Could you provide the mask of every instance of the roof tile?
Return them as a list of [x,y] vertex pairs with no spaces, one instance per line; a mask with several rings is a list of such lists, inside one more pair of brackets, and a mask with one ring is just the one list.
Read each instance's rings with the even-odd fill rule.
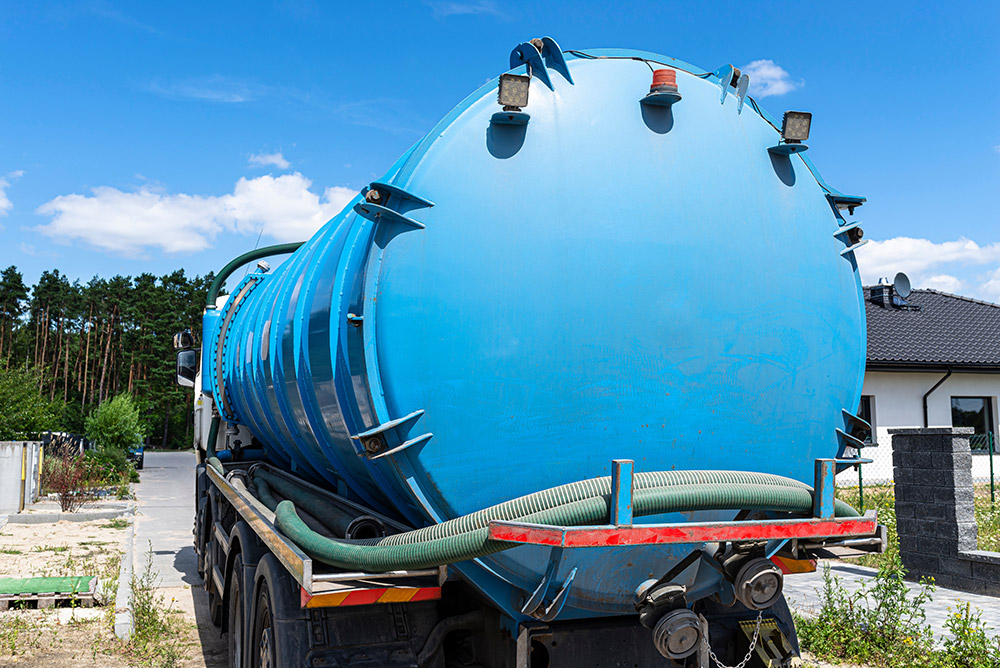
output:
[[920,310],[883,307],[870,301],[870,287],[864,288],[868,338],[867,356],[868,362],[949,366],[1000,366],[1000,305],[927,289],[913,290],[907,300],[911,305],[920,306]]

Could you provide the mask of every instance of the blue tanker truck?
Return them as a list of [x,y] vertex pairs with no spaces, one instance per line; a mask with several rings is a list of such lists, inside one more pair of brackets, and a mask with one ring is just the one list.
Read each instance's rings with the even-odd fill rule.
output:
[[[308,241],[249,252],[220,271],[207,300],[199,353],[191,335],[178,335],[178,382],[195,388],[197,465],[195,544],[214,622],[228,635],[230,666],[257,668],[387,666],[517,668],[629,666],[793,665],[799,648],[782,589],[785,575],[815,569],[816,558],[881,550],[885,535],[873,513],[862,515],[833,497],[835,475],[858,463],[870,425],[856,415],[864,370],[866,330],[855,249],[864,242],[858,223],[847,220],[865,200],[828,187],[805,153],[812,115],[789,111],[777,122],[748,95],[748,77],[729,65],[711,72],[659,54],[621,49],[563,50],[549,37],[517,45],[507,71],[473,92]],[[258,260],[257,267],[221,297],[222,284],[236,269]],[[290,255],[272,271],[264,256]]]

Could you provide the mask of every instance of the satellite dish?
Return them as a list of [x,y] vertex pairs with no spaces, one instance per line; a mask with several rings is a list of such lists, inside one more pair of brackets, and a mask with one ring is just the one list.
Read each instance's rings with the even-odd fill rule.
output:
[[911,293],[911,286],[910,281],[905,273],[899,272],[894,278],[893,287],[896,294],[905,300]]

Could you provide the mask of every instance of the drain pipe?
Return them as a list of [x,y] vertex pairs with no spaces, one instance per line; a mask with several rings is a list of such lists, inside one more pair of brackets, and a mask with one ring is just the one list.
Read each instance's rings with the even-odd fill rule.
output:
[[946,374],[923,395],[923,424],[924,428],[929,428],[928,407],[928,397],[952,375],[952,369],[948,367]]

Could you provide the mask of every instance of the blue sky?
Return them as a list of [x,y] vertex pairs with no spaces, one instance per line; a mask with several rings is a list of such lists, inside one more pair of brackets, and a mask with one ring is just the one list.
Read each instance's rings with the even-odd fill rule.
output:
[[130,3],[106,2],[0,3],[0,265],[16,264],[33,283],[44,269],[57,267],[72,278],[184,270],[204,274],[256,244],[304,238],[343,206],[353,193],[378,176],[469,92],[506,69],[509,51],[521,41],[549,34],[565,49],[610,46],[638,48],[671,55],[710,70],[731,62],[751,74],[752,94],[777,117],[787,108],[814,112],[810,155],[829,183],[846,193],[867,195],[869,202],[858,212],[871,243],[858,253],[865,280],[906,270],[915,284],[1000,301],[1000,84],[1000,3],[708,3],[506,2],[495,0],[395,3]]

